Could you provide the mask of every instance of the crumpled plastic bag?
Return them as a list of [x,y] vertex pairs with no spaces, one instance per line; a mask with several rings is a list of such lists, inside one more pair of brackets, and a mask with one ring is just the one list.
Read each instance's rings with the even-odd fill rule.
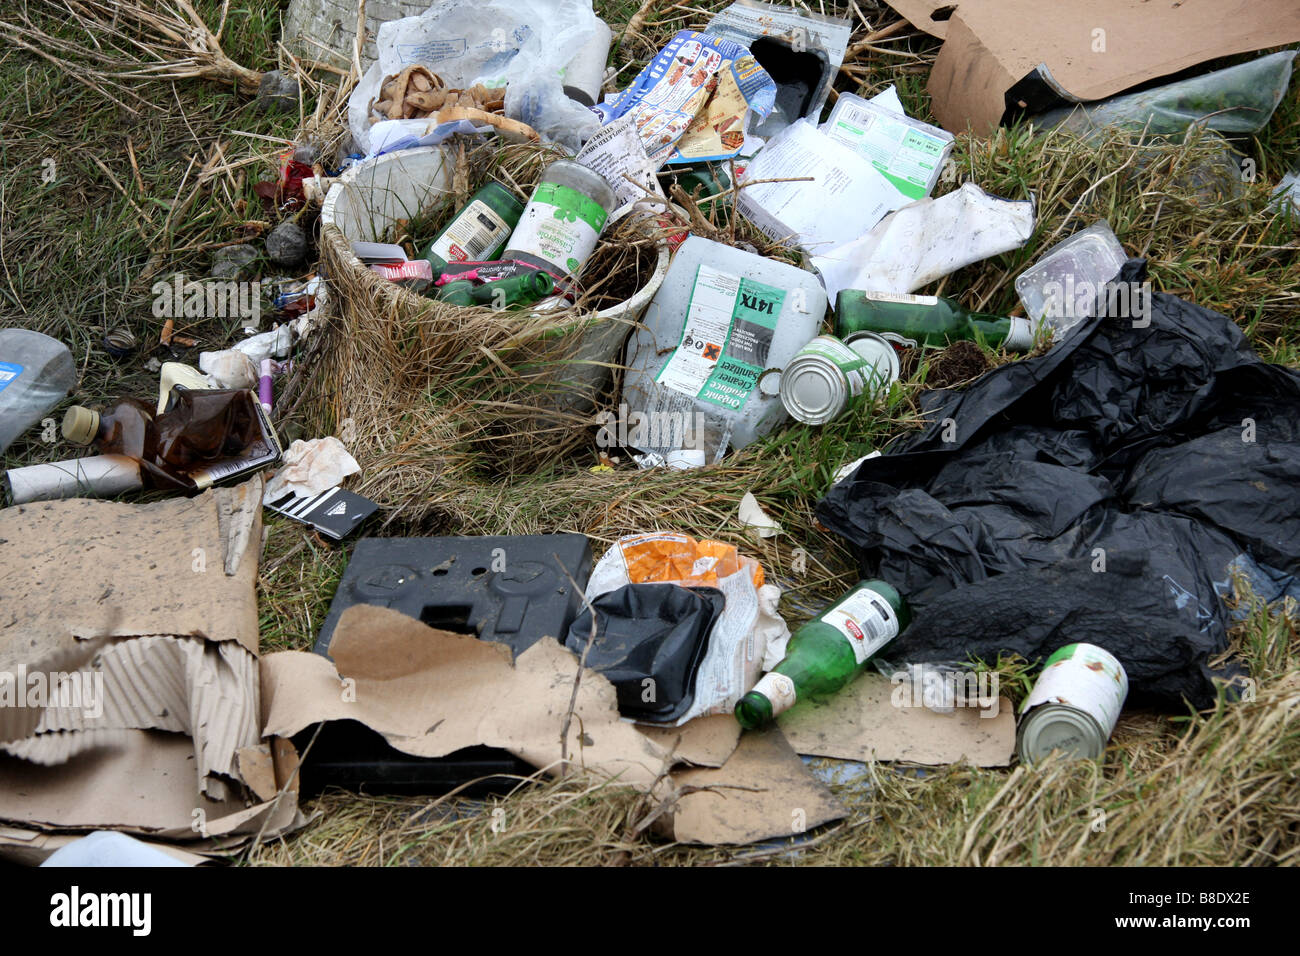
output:
[[[579,49],[596,35],[597,19],[588,0],[444,0],[421,15],[382,23],[375,40],[379,59],[370,66],[349,99],[349,127],[360,149],[374,156],[368,106],[377,95],[384,79],[415,63],[425,65],[453,88],[466,89],[478,84],[493,88],[506,87],[505,114],[534,128],[542,137],[576,151],[600,124],[593,112],[564,95],[560,71]],[[429,119],[390,121],[407,125],[407,135],[417,140],[432,133]],[[385,141],[391,145],[400,139],[386,124]]]
[[[922,413],[930,424],[832,488],[817,506],[817,520],[852,544],[865,576],[888,580],[908,599],[914,618],[890,652],[911,664],[975,657],[991,664],[1003,653],[1039,662],[1066,643],[1085,642],[1103,646],[1121,661],[1130,679],[1130,701],[1176,711],[1213,704],[1216,680],[1240,676],[1234,666],[1212,666],[1229,646],[1228,629],[1246,608],[1230,611],[1224,601],[1242,577],[1264,602],[1300,594],[1300,372],[1261,361],[1233,320],[1174,296],[1154,291],[1149,319],[1137,322],[1109,314],[1108,295],[1099,296],[1096,310],[1047,354],[999,366],[962,391],[936,390],[922,394]],[[1145,263],[1130,259],[1116,281],[1135,283],[1145,279]]]
[[1296,51],[1281,51],[1237,65],[1154,88],[1101,101],[1052,110],[1033,118],[1033,125],[1041,131],[1058,128],[1073,131],[1091,142],[1099,141],[1107,128],[1117,128],[1161,136],[1181,136],[1191,125],[1200,124],[1227,135],[1246,135],[1258,133],[1266,126],[1288,89]]
[[360,472],[360,467],[339,439],[331,437],[308,440],[295,440],[282,457],[283,467],[266,483],[263,502],[277,501],[290,492],[299,497],[313,496],[339,485],[346,477]]
[[199,368],[210,377],[215,388],[224,389],[254,389],[258,387],[259,378],[257,366],[245,352],[233,348],[214,352],[201,352],[199,358]]
[[764,585],[764,571],[757,561],[739,554],[734,546],[718,541],[697,539],[681,533],[664,532],[624,536],[614,543],[593,567],[585,592],[588,601],[631,583],[670,583],[692,588],[718,588],[725,597],[725,605],[710,634],[708,646],[699,667],[692,706],[669,722],[677,726],[695,717],[710,714],[730,714],[738,701],[756,683],[765,654],[765,640],[786,628],[774,610],[781,591],[773,585]]
[[645,722],[671,725],[692,707],[699,667],[708,645],[710,634],[724,607],[724,594],[715,588],[690,588],[661,584],[630,584],[596,597],[572,623],[564,644],[584,661],[586,666],[602,674],[614,685],[621,715]]

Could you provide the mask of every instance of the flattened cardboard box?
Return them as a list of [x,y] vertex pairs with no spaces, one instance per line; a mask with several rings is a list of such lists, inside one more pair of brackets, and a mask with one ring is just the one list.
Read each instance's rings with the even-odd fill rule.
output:
[[210,845],[264,827],[273,834],[298,819],[295,797],[261,804],[274,789],[273,753],[261,738],[255,588],[260,527],[261,481],[256,480],[196,497],[143,505],[73,499],[0,510],[0,700],[11,697],[25,706],[0,707],[0,818],[31,828],[120,828],[175,839],[207,838]]
[[[345,610],[331,644],[334,662],[315,654],[288,651],[269,655],[261,662],[266,733],[286,738],[319,721],[353,718],[380,733],[397,749],[421,756],[439,756],[479,743],[508,750],[537,767],[554,773],[561,765],[560,736],[578,668],[578,658],[549,637],[512,660],[506,647],[438,630],[390,609],[360,605]],[[728,715],[700,718],[676,728],[646,728],[619,718],[615,689],[601,674],[583,669],[567,744],[567,762],[654,794],[668,809],[655,824],[679,840],[700,843],[743,843],[791,833],[792,809],[797,807],[807,828],[843,816],[843,809],[822,784],[812,777],[778,730],[741,736],[738,724]],[[667,775],[671,766],[685,763],[694,765]]]
[[960,0],[955,4],[929,0],[888,0],[913,25],[945,40],[930,75],[928,87],[939,124],[953,133],[963,132],[969,124],[977,135],[987,135],[1001,123],[1009,108],[1035,113],[1059,105],[1060,101],[1086,102],[1100,100],[1219,57],[1271,48],[1300,41],[1300,4],[1292,0],[1184,0],[1175,3],[1144,0],[1099,0],[1075,6],[1038,0]]

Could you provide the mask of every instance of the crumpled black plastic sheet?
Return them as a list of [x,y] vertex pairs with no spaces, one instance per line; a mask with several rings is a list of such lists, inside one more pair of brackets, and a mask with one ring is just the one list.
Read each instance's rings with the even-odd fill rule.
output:
[[[1130,678],[1130,700],[1176,709],[1213,703],[1216,677],[1231,681],[1240,671],[1230,663],[1212,671],[1209,662],[1227,648],[1234,577],[1245,578],[1264,601],[1300,595],[1300,373],[1260,361],[1232,320],[1173,296],[1154,292],[1147,315],[1108,315],[1103,294],[1096,315],[1075,327],[1048,354],[996,368],[962,392],[926,392],[921,403],[930,425],[882,457],[868,460],[817,505],[818,520],[852,544],[865,572],[896,585],[913,605],[914,622],[890,650],[891,658],[919,661],[976,657],[992,662],[1004,651],[1038,662],[1064,644],[1086,640],[1116,654]],[[1129,260],[1115,281],[1130,283],[1145,279],[1145,261]]]

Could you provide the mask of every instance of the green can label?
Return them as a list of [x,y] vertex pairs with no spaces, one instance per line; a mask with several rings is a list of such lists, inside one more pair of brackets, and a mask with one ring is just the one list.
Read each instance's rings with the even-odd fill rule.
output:
[[850,396],[857,397],[862,394],[868,378],[872,373],[869,361],[838,339],[828,335],[819,335],[806,344],[796,356],[796,360],[806,356],[817,356],[833,364],[845,378]]

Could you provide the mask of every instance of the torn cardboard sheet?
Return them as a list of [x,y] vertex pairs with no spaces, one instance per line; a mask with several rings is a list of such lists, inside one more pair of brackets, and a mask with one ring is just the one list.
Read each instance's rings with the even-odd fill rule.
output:
[[[561,764],[561,732],[569,707],[578,660],[555,640],[544,637],[512,662],[508,647],[438,630],[388,608],[359,605],[348,608],[340,618],[329,648],[335,663],[319,655],[302,652],[283,652],[266,656],[261,667],[265,733],[286,738],[319,721],[354,719],[383,735],[394,748],[417,756],[438,757],[478,744],[504,749],[539,768],[555,771]],[[604,677],[588,669],[583,671],[568,733],[567,758],[570,764],[604,773],[631,785],[648,786],[661,771],[668,750],[619,716],[614,688]]]
[[240,755],[261,748],[255,585],[260,524],[260,479],[194,497],[144,505],[72,499],[0,510],[0,701],[20,697],[24,706],[0,709],[0,817],[28,828],[119,828],[185,839],[237,837],[266,827],[272,835],[297,821],[296,797],[261,806],[245,791]]
[[118,829],[153,835],[156,839],[198,841],[257,834],[266,822],[266,835],[274,835],[296,826],[301,819],[294,793],[288,793],[283,800],[251,805],[244,797],[233,794],[215,800],[198,793],[194,785],[195,744],[183,735],[157,731],[120,731],[112,742],[81,753],[73,760],[48,768],[11,756],[0,756],[0,819],[36,829]]
[[979,767],[1008,766],[1015,747],[1016,728],[1014,710],[1006,698],[998,698],[995,716],[988,716],[995,708],[957,708],[950,714],[939,714],[920,706],[895,706],[895,692],[909,689],[908,685],[895,685],[883,677],[868,672],[839,693],[821,701],[809,700],[778,718],[780,728],[797,753],[864,761],[905,761],[928,765],[945,765],[965,761]]
[[[1140,0],[1095,0],[1084,13],[1035,0],[889,0],[890,4],[918,28],[945,38],[927,85],[939,123],[954,134],[964,131],[969,124],[977,135],[988,135],[1011,111],[1039,112],[1065,103],[1103,100],[1139,85],[1221,57],[1300,42],[1300,5],[1291,0],[1254,0],[1229,4],[1205,2],[1151,3]],[[951,13],[946,21],[933,19]]]
[[199,791],[212,796],[210,788],[223,786],[222,777],[239,779],[236,752],[260,742],[256,657],[233,643],[211,645],[199,639],[153,636],[111,642],[100,652],[91,669],[66,678],[82,685],[79,691],[63,695],[65,706],[47,706],[31,738],[2,745],[5,751],[43,765],[59,764],[96,745],[95,735],[106,731],[156,729],[183,734],[194,739]]
[[812,776],[782,733],[773,727],[765,731],[745,733],[735,751],[720,769],[687,769],[671,774],[671,790],[664,788],[663,797],[677,796],[672,811],[661,818],[660,831],[681,843],[708,844],[743,844],[776,837],[792,836],[847,815],[845,809],[825,785]]
[[[234,641],[255,655],[258,644],[258,620],[255,596],[257,568],[255,549],[260,543],[260,505],[249,512],[239,503],[248,495],[238,487],[216,489],[191,499],[179,498],[148,504],[72,499],[31,504],[0,510],[0,672],[42,656],[28,642],[38,640],[44,653],[71,648],[81,639],[165,634],[186,635],[217,642]],[[233,523],[230,540],[221,534],[219,512],[247,515]],[[234,575],[223,572],[227,561],[242,555],[252,545],[255,559],[240,562]]]
[[[88,838],[74,834],[43,833],[39,831],[5,826],[0,826],[0,860],[20,866],[36,866],[41,864],[62,848],[81,843]],[[189,866],[196,866],[209,862],[208,858],[167,844],[144,842],[143,846],[165,854],[178,863]]]
[[670,751],[675,759],[698,767],[721,767],[736,749],[742,731],[739,723],[730,715],[715,715],[696,718],[679,727],[655,727],[648,725],[637,725],[638,731],[660,745],[666,753]]

